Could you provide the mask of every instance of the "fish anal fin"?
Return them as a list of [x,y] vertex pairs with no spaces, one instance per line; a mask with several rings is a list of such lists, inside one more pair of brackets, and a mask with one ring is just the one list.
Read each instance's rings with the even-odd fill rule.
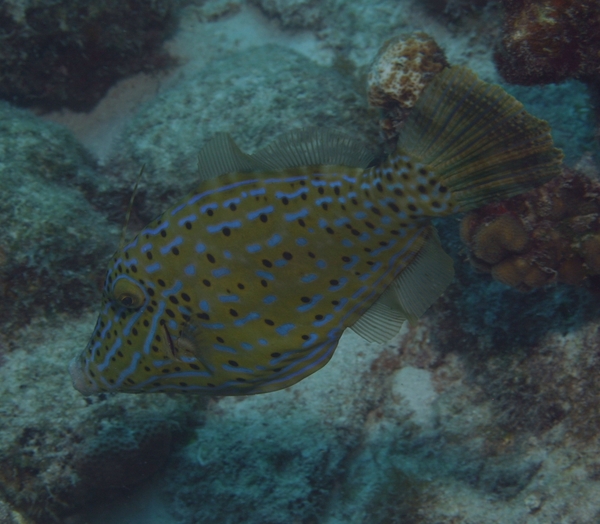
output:
[[411,262],[398,276],[392,283],[387,292],[394,293],[396,304],[399,309],[411,323],[416,322],[425,312],[442,294],[454,278],[453,260],[442,248],[437,232],[431,226],[428,230],[428,237],[423,246]]
[[406,319],[399,310],[395,309],[385,302],[381,297],[349,328],[368,342],[385,343],[395,336],[399,331]]
[[430,305],[438,299],[452,280],[454,276],[453,264],[450,256],[446,254],[442,247],[435,229],[431,227],[426,232],[427,237],[421,248],[410,263],[398,276],[374,304],[352,325],[351,329],[368,341],[382,343],[386,342],[398,333],[404,321],[409,320],[412,324],[427,310]]
[[251,155],[262,164],[268,165],[271,170],[276,170],[294,167],[321,165],[336,165],[366,168],[373,162],[374,156],[365,144],[339,131],[314,128],[309,128],[292,131],[284,134],[264,148]]

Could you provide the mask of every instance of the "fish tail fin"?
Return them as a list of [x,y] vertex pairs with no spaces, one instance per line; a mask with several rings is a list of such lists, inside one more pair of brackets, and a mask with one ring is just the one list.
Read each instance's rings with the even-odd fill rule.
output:
[[[436,76],[420,98],[407,121],[399,141],[399,152],[423,164],[434,178],[446,199],[452,205],[444,206],[448,213],[467,210],[482,206],[489,201],[508,198],[542,184],[560,173],[563,153],[554,147],[548,124],[526,112],[522,104],[498,86],[486,83],[465,67],[456,66],[446,69]],[[432,208],[433,215],[444,214]]]

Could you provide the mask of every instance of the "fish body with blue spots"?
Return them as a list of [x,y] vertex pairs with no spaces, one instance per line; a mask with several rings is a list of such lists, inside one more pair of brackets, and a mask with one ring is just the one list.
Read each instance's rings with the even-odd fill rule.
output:
[[252,156],[241,153],[223,136],[209,145],[199,164],[214,175],[144,228],[133,240],[114,255],[107,273],[100,316],[88,347],[69,366],[75,387],[84,394],[106,391],[188,391],[214,395],[237,395],[267,392],[290,386],[326,365],[348,326],[369,340],[383,341],[391,337],[405,319],[417,319],[452,280],[452,261],[443,251],[430,219],[474,208],[492,199],[516,194],[557,174],[561,156],[552,146],[547,125],[524,112],[521,105],[498,88],[483,83],[465,68],[450,68],[433,81],[414,110],[396,152],[380,165],[367,168],[368,158],[354,142],[327,133],[293,134]]

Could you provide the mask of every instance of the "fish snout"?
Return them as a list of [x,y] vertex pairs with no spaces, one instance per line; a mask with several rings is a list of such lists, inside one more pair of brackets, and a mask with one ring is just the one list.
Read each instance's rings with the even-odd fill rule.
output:
[[82,394],[86,396],[99,392],[98,388],[95,384],[91,384],[84,372],[83,363],[81,357],[74,357],[69,364],[69,372],[74,388]]

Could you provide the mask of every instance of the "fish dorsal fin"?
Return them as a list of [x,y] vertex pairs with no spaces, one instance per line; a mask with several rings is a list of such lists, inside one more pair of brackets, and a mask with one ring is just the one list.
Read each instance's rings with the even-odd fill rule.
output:
[[207,180],[227,173],[238,172],[250,172],[262,170],[269,170],[269,166],[263,164],[257,159],[252,156],[245,153],[239,148],[229,134],[223,133],[218,133],[210,140],[205,145],[198,156],[198,170],[201,180]]
[[266,147],[254,153],[253,157],[273,170],[295,167],[318,165],[337,165],[366,168],[374,160],[374,156],[364,144],[344,134],[337,131],[314,128],[307,128],[293,131],[283,134]]
[[429,236],[419,252],[411,262],[392,283],[376,302],[358,320],[351,329],[368,341],[381,343],[386,342],[398,333],[403,322],[407,319],[412,322],[416,321],[443,292],[453,279],[454,274],[452,260],[444,251],[435,230],[431,228],[428,232]]

